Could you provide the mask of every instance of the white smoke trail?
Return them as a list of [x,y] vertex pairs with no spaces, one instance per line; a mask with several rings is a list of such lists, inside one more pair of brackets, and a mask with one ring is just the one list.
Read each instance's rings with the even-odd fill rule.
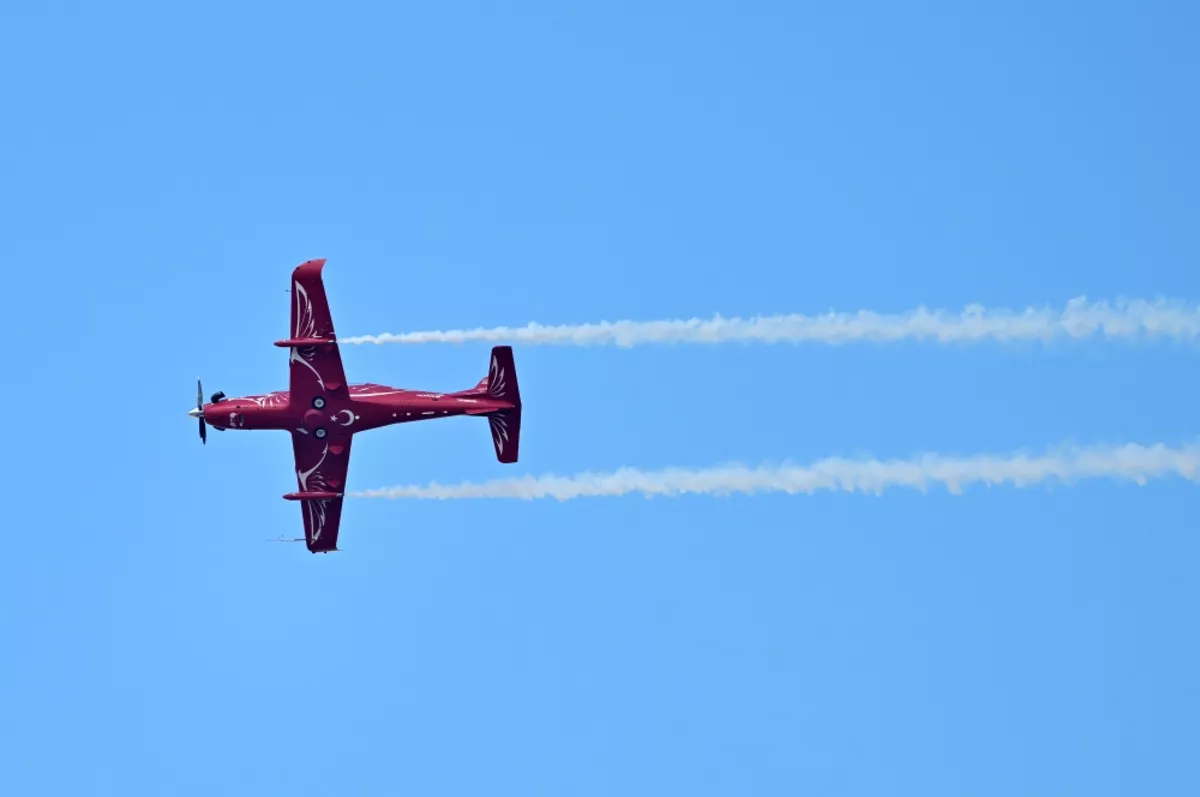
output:
[[1090,303],[1083,296],[1070,300],[1062,312],[1030,308],[1018,311],[970,305],[958,314],[921,307],[907,313],[889,315],[866,311],[807,316],[798,314],[729,318],[623,321],[551,326],[534,323],[521,327],[500,327],[357,336],[340,339],[343,344],[509,342],[530,345],[613,345],[624,347],[658,343],[712,344],[729,342],[788,343],[814,342],[840,344],[858,341],[934,340],[941,343],[986,341],[1050,340],[1056,338],[1082,339],[1099,333],[1110,339],[1143,337],[1194,340],[1200,337],[1200,307],[1178,301],[1140,299]]
[[587,472],[573,476],[528,476],[454,485],[400,486],[349,493],[352,497],[406,499],[552,498],[562,501],[586,497],[641,494],[647,497],[688,494],[723,495],[782,492],[810,494],[823,490],[881,494],[886,488],[909,488],[925,492],[933,484],[942,484],[955,495],[971,484],[1027,486],[1053,480],[1068,484],[1081,479],[1107,478],[1132,481],[1143,486],[1148,480],[1177,476],[1193,482],[1200,481],[1200,445],[1178,446],[1128,444],[1119,446],[1064,449],[1037,456],[1020,454],[975,456],[966,458],[926,455],[907,460],[891,460],[827,458],[806,466],[781,465],[752,468],[736,465],[699,469],[672,468],[653,472],[627,467],[608,473]]

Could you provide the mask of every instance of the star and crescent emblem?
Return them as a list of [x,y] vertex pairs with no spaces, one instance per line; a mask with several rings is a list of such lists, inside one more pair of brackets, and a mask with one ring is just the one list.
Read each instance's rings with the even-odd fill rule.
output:
[[331,416],[330,420],[343,426],[348,427],[358,420],[360,416],[355,415],[351,410],[343,409]]

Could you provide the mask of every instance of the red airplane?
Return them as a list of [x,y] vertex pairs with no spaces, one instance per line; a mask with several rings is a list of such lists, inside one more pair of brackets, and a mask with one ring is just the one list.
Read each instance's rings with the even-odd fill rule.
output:
[[502,463],[517,463],[522,407],[511,346],[493,347],[488,375],[473,388],[455,393],[419,392],[374,383],[347,385],[322,278],[325,259],[314,259],[295,267],[292,278],[291,335],[274,345],[289,349],[289,390],[229,399],[219,391],[204,405],[202,388],[198,379],[197,406],[187,414],[199,419],[200,438],[206,443],[206,428],[290,431],[299,490],[283,497],[301,502],[307,549],[314,553],[336,551],[353,434],[389,425],[461,415],[481,416],[488,420],[497,459]]

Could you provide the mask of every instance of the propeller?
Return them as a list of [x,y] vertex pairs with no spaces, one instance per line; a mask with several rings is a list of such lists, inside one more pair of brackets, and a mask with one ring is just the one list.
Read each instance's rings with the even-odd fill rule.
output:
[[[198,377],[197,382],[197,388],[196,407],[188,411],[189,417],[197,417],[199,424],[199,433],[202,443],[206,443],[207,431],[207,424],[203,412],[203,391],[201,381]],[[225,399],[225,393],[218,391],[212,395],[210,401],[214,404]],[[213,427],[219,431],[224,431],[223,426],[217,425]]]
[[199,422],[199,434],[203,444],[206,444],[206,422],[203,416],[203,393],[200,379],[198,377],[197,382],[197,415]]

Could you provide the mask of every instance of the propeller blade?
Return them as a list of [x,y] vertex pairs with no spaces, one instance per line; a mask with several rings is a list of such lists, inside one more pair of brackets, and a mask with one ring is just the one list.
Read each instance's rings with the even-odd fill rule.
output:
[[199,377],[197,380],[197,398],[196,413],[199,420],[199,434],[203,444],[206,444],[206,423],[203,414],[203,394],[201,381]]

